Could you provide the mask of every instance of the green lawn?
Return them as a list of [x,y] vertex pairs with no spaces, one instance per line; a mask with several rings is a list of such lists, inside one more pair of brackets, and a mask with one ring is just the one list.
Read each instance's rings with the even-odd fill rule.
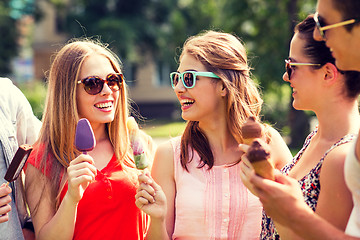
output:
[[[186,123],[185,121],[177,122],[171,121],[157,120],[153,120],[155,121],[151,121],[140,124],[141,129],[143,130],[153,138],[166,138],[175,137],[181,135],[185,127]],[[290,149],[290,152],[291,150],[293,156],[301,149]]]
[[152,137],[155,138],[164,138],[175,137],[181,135],[185,127],[186,123],[186,122],[183,121],[179,122],[172,122],[156,121],[156,120],[153,122],[147,122],[144,124],[139,124],[141,125],[141,129],[143,130]]

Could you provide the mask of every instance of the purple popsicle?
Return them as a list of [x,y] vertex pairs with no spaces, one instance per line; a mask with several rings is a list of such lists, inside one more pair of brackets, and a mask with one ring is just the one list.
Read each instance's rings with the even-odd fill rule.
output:
[[86,118],[83,118],[78,121],[76,129],[75,141],[75,145],[78,150],[81,151],[85,154],[89,151],[93,150],[96,144],[96,142],[93,131],[89,122]]

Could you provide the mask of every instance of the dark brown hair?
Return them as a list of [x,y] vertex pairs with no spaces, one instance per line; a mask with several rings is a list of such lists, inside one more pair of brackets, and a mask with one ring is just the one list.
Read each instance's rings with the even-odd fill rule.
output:
[[[309,15],[306,19],[301,22],[295,27],[295,32],[299,33],[299,37],[305,41],[304,54],[314,63],[318,63],[322,65],[320,67],[316,66],[312,68],[320,68],[327,63],[331,63],[335,65],[335,59],[332,55],[331,51],[326,45],[324,41],[318,41],[314,40],[313,35],[313,31],[315,27],[315,22],[313,18],[313,15]],[[350,98],[355,98],[359,95],[360,91],[360,73],[356,71],[338,71],[344,75],[345,81],[345,86],[346,96]]]
[[[340,12],[341,16],[342,16],[343,20],[356,19],[360,20],[360,1],[358,0],[333,0],[333,4],[335,9]],[[357,22],[357,23],[344,26],[348,31],[351,31],[355,24],[359,24],[359,22]]]

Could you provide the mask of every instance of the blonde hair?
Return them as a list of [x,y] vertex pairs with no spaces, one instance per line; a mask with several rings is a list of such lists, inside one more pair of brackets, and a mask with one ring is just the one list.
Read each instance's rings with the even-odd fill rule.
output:
[[[108,47],[98,41],[87,39],[74,39],[64,46],[56,55],[50,69],[48,80],[48,89],[42,122],[43,124],[37,144],[44,149],[40,162],[40,168],[45,174],[49,173],[52,179],[47,181],[51,184],[52,196],[56,199],[55,204],[57,209],[59,202],[59,195],[65,182],[64,174],[66,169],[69,165],[70,161],[79,155],[79,151],[75,148],[74,143],[76,125],[79,119],[76,97],[76,89],[83,86],[77,83],[82,65],[87,57],[94,54],[103,55],[109,60],[115,72],[121,73],[121,61]],[[112,122],[106,124],[106,128],[118,162],[131,177],[135,179],[135,165],[130,153],[128,131],[126,125],[126,120],[129,114],[127,93],[125,81],[120,89],[120,96],[116,108],[114,119]]]
[[[249,116],[254,116],[258,121],[261,108],[263,102],[258,89],[255,83],[250,76],[250,68],[248,64],[246,50],[238,36],[227,33],[212,31],[206,31],[189,38],[185,41],[182,52],[180,56],[180,61],[184,54],[189,54],[202,63],[208,71],[213,72],[221,78],[213,81],[221,81],[224,87],[227,91],[226,114],[227,124],[232,135],[239,144],[243,142],[241,127]],[[208,165],[210,169],[213,165],[213,156],[207,138],[198,126],[198,122],[189,121],[182,137],[181,146],[181,161],[182,165],[186,170],[186,163],[190,161],[188,146],[196,150],[199,154],[203,163]]]

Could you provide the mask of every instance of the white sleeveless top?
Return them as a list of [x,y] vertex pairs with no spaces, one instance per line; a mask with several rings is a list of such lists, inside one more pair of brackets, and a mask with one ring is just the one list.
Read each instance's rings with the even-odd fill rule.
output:
[[356,157],[355,153],[356,139],[352,144],[350,151],[347,155],[344,168],[345,174],[345,179],[346,183],[352,194],[354,206],[348,222],[347,227],[345,233],[356,237],[360,237],[360,164]]

